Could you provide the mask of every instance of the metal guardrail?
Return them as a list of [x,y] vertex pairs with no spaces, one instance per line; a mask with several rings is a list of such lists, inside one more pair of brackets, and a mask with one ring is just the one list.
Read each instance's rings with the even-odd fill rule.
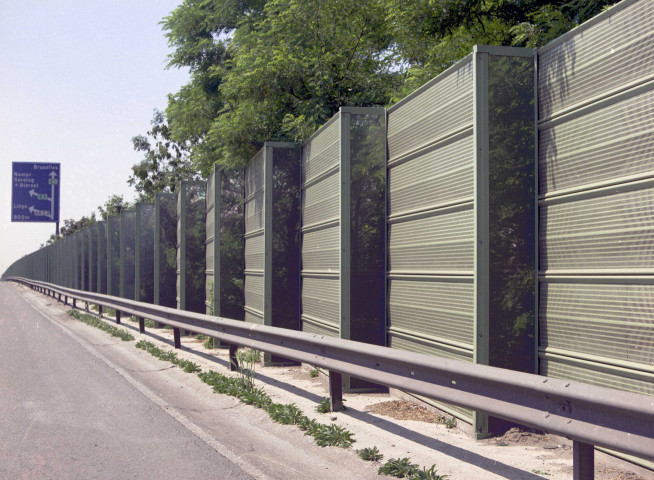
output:
[[339,380],[343,374],[480,411],[499,418],[569,438],[573,441],[574,479],[592,479],[594,470],[594,445],[654,461],[654,397],[553,378],[502,369],[319,335],[193,313],[96,293],[86,292],[22,278],[7,278],[12,281],[21,283],[68,302],[68,298],[115,309],[118,323],[122,312],[139,317],[140,330],[144,331],[144,318],[173,327],[176,331],[175,344],[179,348],[179,328],[205,334],[233,345],[241,345],[328,369],[330,373],[330,393],[336,410],[341,405],[342,393]]

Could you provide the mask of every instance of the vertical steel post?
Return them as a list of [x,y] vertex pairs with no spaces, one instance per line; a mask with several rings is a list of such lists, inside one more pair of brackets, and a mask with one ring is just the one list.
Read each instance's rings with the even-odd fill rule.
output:
[[179,328],[173,328],[174,338],[174,348],[181,348],[181,333]]
[[121,312],[118,310],[116,310],[116,323],[119,324],[121,323]]
[[343,388],[343,380],[341,374],[330,370],[329,373],[329,383],[330,405],[332,411],[334,412],[343,410],[343,400],[342,396]]
[[[475,47],[473,54],[473,66],[474,84],[473,95],[474,115],[473,119],[475,156],[474,173],[474,239],[474,309],[473,362],[477,364],[489,365],[489,285],[488,281],[489,263],[489,171],[488,160],[489,156],[488,131],[488,53],[478,52]],[[473,434],[478,440],[488,436],[488,415],[480,412],[474,411],[473,416]]]
[[139,327],[139,332],[141,333],[145,333],[145,321],[143,317],[138,317]]
[[593,480],[594,476],[594,446],[573,440],[573,480]]

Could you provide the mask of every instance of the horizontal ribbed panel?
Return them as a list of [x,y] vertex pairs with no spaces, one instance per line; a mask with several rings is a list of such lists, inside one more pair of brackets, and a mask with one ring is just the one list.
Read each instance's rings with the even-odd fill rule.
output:
[[302,184],[319,175],[323,172],[338,164],[340,160],[340,113],[337,118],[328,125],[319,133],[308,141],[303,147],[302,152]]
[[250,311],[245,311],[245,316],[244,320],[247,322],[264,325],[263,324],[263,317],[254,313]]
[[326,336],[327,337],[339,337],[338,330],[330,329],[316,323],[312,323],[310,320],[304,319],[302,321],[302,331],[309,333]]
[[318,319],[325,323],[331,324],[337,329],[339,325],[339,316],[340,282],[338,278],[308,278],[306,277],[302,279],[302,314]]
[[245,239],[245,270],[264,270],[264,236],[262,231],[261,234],[255,236],[249,237]]
[[[389,346],[392,348],[425,354],[440,357],[472,362],[472,356],[457,355],[447,350],[439,349],[436,345],[424,343],[419,339],[410,339],[398,337],[391,334],[389,336]],[[471,421],[472,415],[472,411],[461,407],[446,403],[440,402],[434,402],[436,406],[442,406],[446,411],[450,411],[462,417],[467,421]]]
[[392,348],[396,348],[409,351],[458,360],[469,362],[473,361],[472,352],[468,355],[454,353],[447,349],[438,348],[438,345],[415,338],[410,340],[397,335],[389,334],[389,344]]
[[654,91],[649,91],[639,95],[552,127],[541,130],[539,140],[539,158],[540,194],[544,194],[627,176],[649,172],[654,176]]
[[540,343],[547,347],[601,356],[618,360],[654,365],[654,285],[620,284],[582,284],[558,283],[541,283],[540,290],[541,303],[539,316],[540,320]]
[[388,314],[388,325],[392,328],[397,328],[417,334],[421,334],[466,344],[471,351],[473,347],[474,313],[474,291],[473,278],[471,277],[466,281],[437,280],[415,279],[393,279],[388,282],[389,303]]
[[601,366],[584,363],[576,365],[573,359],[559,358],[553,359],[543,358],[541,355],[540,364],[541,374],[552,378],[571,379],[580,382],[610,388],[628,391],[648,395],[654,395],[654,382],[631,377],[601,370]]
[[262,189],[256,195],[245,202],[245,232],[246,234],[263,228],[264,222],[264,193]]
[[473,79],[472,57],[468,57],[464,64],[438,78],[435,84],[389,113],[388,118],[388,152],[390,161],[459,129],[472,124],[473,112],[473,97],[472,93]]
[[549,49],[539,52],[539,112],[541,119],[555,114],[561,110],[602,94],[651,74],[654,69],[654,1],[641,1],[634,4],[581,31],[581,32]]
[[302,239],[302,270],[328,272],[339,272],[340,253],[340,227],[337,225],[332,227],[326,228],[304,233]]
[[320,181],[304,189],[302,196],[302,224],[306,226],[338,218],[340,213],[340,181],[339,171],[336,172],[324,178]]
[[430,216],[389,224],[389,268],[391,272],[397,271],[404,272],[409,271],[415,273],[428,273],[436,271],[472,271],[474,264],[474,213],[472,205],[465,210],[445,213],[432,212]]
[[245,306],[250,307],[256,310],[263,312],[264,308],[263,296],[264,288],[264,281],[263,276],[245,274],[245,281],[244,291],[245,297]]
[[565,203],[540,206],[540,268],[544,270],[549,269],[595,269],[648,268],[654,267],[654,188],[640,190]]
[[207,211],[206,220],[205,240],[212,241],[215,236],[214,228],[215,226],[215,221],[214,217],[213,210]]
[[264,150],[262,149],[253,157],[245,168],[244,176],[245,186],[244,184],[245,192],[245,198],[249,197],[255,193],[261,191],[264,187]]
[[472,130],[469,135],[458,141],[440,146],[399,165],[389,168],[388,174],[389,190],[389,215],[396,215],[409,211],[428,208],[435,205],[445,204],[463,198],[472,198],[474,191],[474,148]]
[[206,269],[212,271],[215,269],[215,262],[213,245],[213,241],[206,245],[205,253],[205,257]]

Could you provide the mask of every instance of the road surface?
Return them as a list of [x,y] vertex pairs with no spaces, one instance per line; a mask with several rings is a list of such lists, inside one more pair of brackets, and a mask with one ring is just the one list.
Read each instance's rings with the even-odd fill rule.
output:
[[321,449],[295,428],[273,424],[264,412],[240,404],[238,400],[213,393],[193,375],[189,375],[134,348],[133,342],[123,342],[66,315],[63,307],[54,300],[18,285],[0,282],[0,479],[85,478],[218,479],[301,479],[376,478],[374,467],[363,468],[353,452],[335,448]]

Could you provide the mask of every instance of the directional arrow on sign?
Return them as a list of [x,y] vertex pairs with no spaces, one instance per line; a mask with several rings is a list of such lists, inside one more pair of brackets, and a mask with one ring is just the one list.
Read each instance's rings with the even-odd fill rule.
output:
[[29,192],[30,197],[34,196],[38,196],[38,193],[33,189],[32,188]]
[[31,206],[30,206],[28,210],[32,215],[37,216],[47,217],[52,219],[54,217],[53,216],[52,212],[43,210],[40,210],[36,209],[33,205]]

